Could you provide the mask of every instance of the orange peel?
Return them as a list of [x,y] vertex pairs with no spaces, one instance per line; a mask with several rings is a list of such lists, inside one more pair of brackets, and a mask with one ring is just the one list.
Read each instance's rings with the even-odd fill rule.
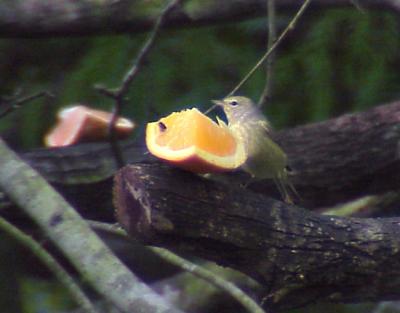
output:
[[146,141],[147,147],[151,154],[174,165],[193,172],[200,173],[208,173],[230,171],[236,169],[242,165],[246,158],[243,144],[237,141],[225,123],[218,119],[218,124],[195,108],[173,113],[155,122],[148,123],[146,129]]
[[[56,125],[45,137],[44,141],[46,146],[51,147],[57,147],[66,146],[81,142],[101,141],[106,139],[108,135],[108,128],[112,117],[111,113],[104,111],[92,109],[83,105],[74,106],[62,109],[58,114],[58,121]],[[115,126],[115,133],[118,139],[126,138],[131,133],[135,126],[133,122],[126,118],[118,117]]]

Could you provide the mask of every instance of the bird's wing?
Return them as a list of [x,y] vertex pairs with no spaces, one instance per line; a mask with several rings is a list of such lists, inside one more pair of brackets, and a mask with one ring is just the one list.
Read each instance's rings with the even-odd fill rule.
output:
[[266,134],[270,134],[272,130],[271,126],[267,120],[261,120],[256,123],[263,128],[268,133]]

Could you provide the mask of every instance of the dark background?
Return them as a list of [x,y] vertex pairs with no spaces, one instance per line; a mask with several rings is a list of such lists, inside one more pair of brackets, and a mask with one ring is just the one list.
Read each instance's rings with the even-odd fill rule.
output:
[[[398,16],[389,12],[368,10],[362,12],[353,7],[343,9],[309,10],[277,51],[272,99],[265,110],[273,125],[279,129],[325,119],[348,112],[357,111],[398,99],[400,95],[400,30]],[[109,87],[116,87],[146,38],[145,34],[80,37],[61,37],[49,39],[0,39],[0,97],[12,96],[19,89],[25,94],[48,89],[56,96],[51,99],[41,99],[31,102],[0,120],[0,134],[11,146],[19,151],[41,147],[44,135],[54,123],[59,108],[76,103],[84,103],[96,108],[110,110],[113,103],[93,88],[94,84],[101,83]],[[166,30],[162,32],[145,66],[130,89],[128,103],[123,109],[123,115],[136,121],[140,126],[133,136],[142,137],[145,123],[186,107],[208,108],[211,104],[209,99],[225,97],[265,52],[268,32],[265,17],[248,21],[193,28]],[[0,305],[2,312],[15,312],[16,308],[22,312],[52,312],[73,307],[66,292],[35,262],[36,269],[27,274],[24,269],[31,259],[11,238],[0,235]],[[295,312],[400,312],[394,307],[383,309],[378,305],[330,305],[311,307]],[[265,70],[260,68],[252,79],[238,92],[257,100],[264,88]],[[277,25],[281,31],[289,21],[292,15],[278,14]]]

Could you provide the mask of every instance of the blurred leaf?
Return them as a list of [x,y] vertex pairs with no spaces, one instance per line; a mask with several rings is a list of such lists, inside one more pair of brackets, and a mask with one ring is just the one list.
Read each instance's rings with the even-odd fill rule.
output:
[[[398,25],[396,17],[388,13],[371,11],[363,14],[353,8],[326,10],[314,17],[307,15],[278,49],[273,97],[266,111],[273,124],[278,128],[324,119],[353,110],[362,110],[369,106],[389,101],[399,96],[400,73],[396,69],[400,63]],[[265,18],[260,18],[249,21],[208,27],[163,31],[148,60],[129,91],[127,103],[122,113],[142,124],[172,111],[194,106],[204,109],[210,106],[210,99],[224,97],[237,84],[265,52],[267,33]],[[93,89],[94,85],[100,83],[108,87],[118,87],[127,69],[134,60],[145,40],[147,34],[133,36],[111,36],[42,40],[5,40],[0,43],[0,56],[9,62],[0,62],[0,81],[6,82],[0,88],[1,94],[10,94],[20,85],[27,89],[55,89],[58,99],[49,103],[29,104],[26,109],[13,113],[12,124],[8,120],[0,121],[0,132],[12,126],[13,138],[20,138],[20,144],[26,147],[40,144],[43,133],[54,119],[57,108],[77,102],[82,102],[108,111],[114,103]],[[261,67],[238,93],[257,100],[263,88],[265,75]],[[287,24],[289,17],[278,17],[278,25],[282,27]]]
[[74,308],[76,306],[71,301],[69,295],[63,287],[57,283],[53,282],[35,279],[24,278],[21,282],[21,289],[20,293],[21,303],[23,309],[23,313],[51,313]]

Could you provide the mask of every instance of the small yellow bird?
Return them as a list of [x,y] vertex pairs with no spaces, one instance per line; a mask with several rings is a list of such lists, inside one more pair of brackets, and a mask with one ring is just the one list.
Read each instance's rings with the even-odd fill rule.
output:
[[271,126],[266,118],[252,100],[246,97],[240,96],[232,96],[219,100],[211,100],[215,104],[222,107],[226,115],[228,122],[228,126],[237,140],[243,142],[247,157],[246,161],[242,166],[243,170],[249,173],[255,180],[266,179],[273,179],[285,202],[289,203],[293,202],[288,190],[297,195],[297,193],[293,186],[289,181],[287,169],[287,157],[285,153],[278,144],[273,141],[270,136],[271,130]]

